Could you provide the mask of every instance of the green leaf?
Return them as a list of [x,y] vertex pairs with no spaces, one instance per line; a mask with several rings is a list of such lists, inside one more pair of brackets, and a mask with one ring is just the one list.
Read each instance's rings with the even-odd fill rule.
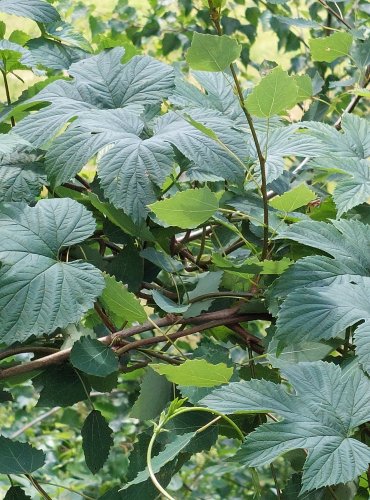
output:
[[29,474],[43,466],[45,462],[45,456],[44,452],[33,447],[27,443],[24,443],[9,439],[3,436],[0,436],[0,474]]
[[97,195],[90,192],[88,195],[89,200],[93,206],[95,208],[105,216],[110,221],[124,232],[132,236],[143,239],[147,241],[154,241],[154,238],[149,229],[145,223],[135,224],[133,220],[121,210],[106,202],[101,201]]
[[129,292],[124,284],[117,281],[112,277],[108,275],[105,275],[105,283],[106,285],[100,300],[105,309],[111,313],[114,321],[117,326],[122,326],[123,323],[127,322],[130,324],[137,322],[141,323],[147,321],[147,315],[144,308],[134,294]]
[[86,419],[81,430],[82,439],[82,443],[86,464],[92,473],[95,474],[102,468],[108,457],[110,449],[113,444],[113,431],[109,426],[106,420],[99,411],[93,409]]
[[226,35],[218,36],[216,35],[202,34],[194,32],[191,46],[187,53],[186,58],[189,65],[192,69],[206,71],[223,71],[240,56],[241,51],[241,47],[236,40]]
[[161,375],[165,375],[168,380],[174,383],[185,386],[204,387],[210,387],[227,383],[230,379],[233,373],[233,368],[223,363],[216,364],[212,364],[203,359],[195,359],[193,360],[187,360],[182,364],[178,366],[174,366],[162,364],[150,364],[151,368]]
[[83,337],[73,344],[70,356],[70,361],[74,367],[81,371],[90,375],[101,377],[105,377],[118,370],[118,360],[111,348],[104,345],[98,340],[90,337]]
[[31,52],[33,58],[37,63],[38,65],[48,69],[59,70],[68,70],[72,64],[88,57],[90,54],[81,49],[63,44],[56,40],[52,40],[48,38],[40,37],[38,38],[32,39],[27,42],[27,46]]
[[28,202],[32,202],[39,195],[43,185],[47,183],[46,177],[41,160],[40,155],[19,148],[18,150],[14,151],[10,154],[0,155],[0,201],[13,202],[23,201]]
[[81,49],[90,53],[92,50],[90,43],[70,24],[65,22],[59,21],[60,22],[50,23],[45,27],[46,33],[50,35],[55,39]]
[[168,313],[179,314],[183,313],[189,308],[189,304],[180,305],[175,302],[167,297],[163,295],[158,291],[154,290],[152,294],[153,299],[158,306],[164,311]]
[[285,212],[291,212],[296,210],[296,209],[306,205],[310,202],[314,200],[316,197],[315,193],[304,183],[286,192],[282,195],[274,197],[269,203],[272,207]]
[[154,212],[159,219],[168,224],[173,226],[177,226],[184,229],[189,229],[194,228],[207,221],[217,210],[219,206],[218,197],[207,187],[192,189],[176,193],[173,197],[149,205],[150,209]]
[[43,387],[40,392],[40,396],[36,406],[39,407],[54,407],[58,406],[65,407],[71,406],[88,398],[86,392],[90,390],[89,384],[85,379],[81,380],[82,377],[78,375],[76,371],[70,366],[55,367],[50,367],[34,379],[35,385],[41,384]]
[[172,393],[172,384],[164,377],[157,373],[149,367],[146,372],[141,383],[141,388],[139,396],[132,408],[130,414],[131,418],[136,418],[140,420],[150,420],[156,418],[163,410],[168,402],[170,401]]
[[298,88],[294,78],[289,76],[287,72],[283,71],[281,67],[277,66],[268,75],[264,77],[258,85],[253,88],[252,92],[248,96],[245,102],[248,110],[253,116],[269,118],[292,108],[298,101]]
[[2,264],[0,272],[0,340],[8,344],[25,340],[33,335],[39,336],[45,333],[50,334],[57,328],[79,320],[84,312],[91,308],[96,298],[103,290],[104,281],[100,271],[90,264],[81,261],[65,262],[59,258],[61,250],[76,244],[89,237],[95,231],[95,222],[91,214],[81,205],[70,199],[46,199],[38,202],[35,207],[29,207],[21,203],[3,204],[0,208],[0,226],[2,237],[0,244],[0,260]]
[[7,492],[4,498],[4,500],[31,500],[31,497],[27,495],[26,494],[23,489],[19,486],[12,486]]
[[[156,474],[160,471],[162,467],[172,460],[188,445],[191,440],[195,435],[195,432],[191,432],[184,434],[180,435],[162,451],[156,456],[152,460],[152,469],[154,474]],[[142,471],[131,481],[123,487],[120,491],[125,490],[132,485],[141,483],[149,478],[149,472],[147,468]]]
[[0,12],[5,12],[5,13],[28,18],[38,22],[47,23],[59,20],[60,18],[58,13],[52,5],[45,1],[41,0],[0,0]]
[[313,61],[322,61],[330,63],[340,57],[348,55],[352,44],[353,38],[351,34],[346,32],[337,32],[328,37],[321,37],[309,40],[309,44]]
[[298,89],[298,96],[297,98],[298,102],[303,101],[312,97],[313,93],[312,81],[310,77],[307,75],[295,75],[294,77],[293,75],[294,83],[295,82]]
[[31,146],[28,142],[12,132],[5,134],[0,134],[0,155],[7,155],[15,150],[19,147],[26,146]]
[[370,447],[348,436],[356,427],[370,418],[370,381],[358,367],[345,373],[336,364],[320,362],[302,363],[281,370],[295,390],[295,394],[288,393],[284,386],[261,380],[232,383],[225,387],[216,390],[202,400],[201,404],[225,413],[244,412],[268,413],[273,410],[285,419],[278,422],[263,424],[255,431],[248,435],[234,459],[249,466],[260,466],[270,462],[282,454],[290,450],[303,448],[309,450],[303,471],[302,492],[340,483],[345,483],[357,478],[367,468],[370,461]]

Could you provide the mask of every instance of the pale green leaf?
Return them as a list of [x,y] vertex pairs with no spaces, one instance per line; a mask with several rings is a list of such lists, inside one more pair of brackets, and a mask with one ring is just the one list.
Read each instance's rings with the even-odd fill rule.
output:
[[330,63],[340,57],[348,55],[352,44],[353,38],[351,34],[346,32],[337,32],[328,37],[321,37],[309,40],[309,44],[311,51],[311,56],[314,61],[322,61]]
[[293,76],[293,78],[295,83],[296,83],[298,90],[298,95],[297,100],[298,102],[307,99],[311,98],[313,94],[312,80],[311,79],[308,75],[297,75]]
[[216,364],[212,364],[203,359],[195,359],[193,360],[187,360],[182,364],[178,366],[174,366],[163,364],[150,364],[151,368],[161,375],[165,375],[168,380],[172,382],[183,386],[206,387],[211,387],[227,383],[230,379],[233,373],[233,368],[223,363]]
[[115,280],[114,278],[108,275],[105,275],[105,288],[100,298],[101,303],[107,311],[111,313],[115,323],[119,326],[126,322],[130,324],[137,322],[141,323],[147,320],[147,315],[143,307],[140,302],[133,293],[129,292],[124,284]]
[[240,56],[241,51],[241,47],[236,40],[226,35],[219,36],[194,32],[191,46],[187,53],[186,58],[189,65],[192,69],[204,71],[223,71]]
[[310,202],[314,200],[316,197],[315,193],[304,183],[290,190],[279,196],[274,197],[268,204],[278,210],[286,212],[291,212],[296,210],[296,209],[306,205]]
[[218,197],[207,187],[196,189],[189,189],[183,192],[179,192],[172,197],[157,202],[149,206],[159,219],[168,224],[173,226],[177,226],[184,229],[189,229],[194,228],[205,222],[214,215],[219,206]]
[[248,111],[255,116],[268,118],[281,113],[293,107],[298,101],[298,94],[299,90],[294,79],[287,74],[280,66],[275,68],[256,85],[245,101]]

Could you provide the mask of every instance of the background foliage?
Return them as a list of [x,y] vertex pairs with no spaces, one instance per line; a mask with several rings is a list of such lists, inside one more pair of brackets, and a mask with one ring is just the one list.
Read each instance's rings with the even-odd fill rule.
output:
[[151,1],[0,0],[0,121],[0,419],[0,492],[5,499],[45,498],[78,499],[164,498],[361,499],[369,496],[370,255],[369,251],[370,127],[367,119],[369,70],[368,4],[361,0],[321,1]]

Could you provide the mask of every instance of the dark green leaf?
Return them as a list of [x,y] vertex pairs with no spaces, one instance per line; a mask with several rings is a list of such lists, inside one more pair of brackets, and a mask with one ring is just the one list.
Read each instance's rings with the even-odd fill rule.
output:
[[109,426],[105,419],[99,411],[93,410],[87,417],[81,430],[81,433],[83,441],[83,447],[86,463],[91,472],[95,474],[102,468],[108,457],[110,449],[113,444],[112,430]]
[[70,356],[70,360],[74,367],[87,374],[99,377],[105,377],[117,371],[118,369],[118,359],[115,355],[112,349],[103,344],[99,340],[89,337],[83,337],[73,345]]
[[45,461],[45,456],[44,452],[33,447],[27,443],[23,443],[0,436],[0,474],[29,474],[43,466]]

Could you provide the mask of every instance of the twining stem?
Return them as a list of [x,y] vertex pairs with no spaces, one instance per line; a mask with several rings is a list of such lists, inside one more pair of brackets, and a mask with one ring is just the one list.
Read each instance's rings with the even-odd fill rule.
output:
[[[10,92],[7,77],[6,71],[2,70],[1,71],[3,78],[6,96],[8,106],[11,106],[12,102],[11,101]],[[11,125],[13,128],[15,125],[15,120],[13,116],[10,117]]]
[[[230,64],[230,69],[235,85],[240,105],[248,123],[256,150],[260,167],[261,179],[261,190],[263,202],[264,225],[263,232],[263,246],[261,260],[264,260],[268,258],[268,248],[269,226],[268,201],[267,192],[266,165],[266,160],[262,152],[252,118],[246,107],[242,90],[238,77],[236,73],[234,63]],[[218,36],[222,36],[222,28],[220,22],[220,13],[219,9],[215,8],[211,0],[208,0],[210,15]]]
[[155,486],[167,500],[175,500],[161,485],[158,481],[152,467],[152,451],[156,438],[167,423],[180,414],[197,411],[215,414],[217,417],[207,424],[197,430],[196,434],[202,432],[219,419],[223,419],[231,425],[237,433],[240,440],[244,442],[244,436],[240,428],[227,416],[215,410],[203,407],[181,407],[173,413],[164,417],[155,429],[149,443],[147,451],[147,466],[150,478]]

